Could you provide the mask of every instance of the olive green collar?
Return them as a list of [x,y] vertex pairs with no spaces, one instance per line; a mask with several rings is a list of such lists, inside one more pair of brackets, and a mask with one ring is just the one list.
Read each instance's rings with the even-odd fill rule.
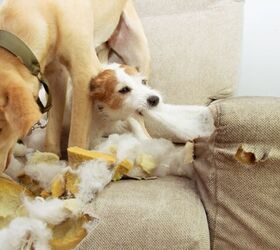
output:
[[46,79],[45,80],[41,71],[39,62],[36,57],[28,46],[19,38],[13,34],[7,31],[1,30],[0,31],[0,47],[4,48],[15,56],[20,59],[20,60],[28,69],[32,75],[36,76],[41,85],[45,90],[48,95],[47,105],[46,103],[45,107],[38,96],[37,103],[40,109],[41,113],[45,113],[49,111],[52,105],[51,104],[51,96],[49,92],[49,88]]

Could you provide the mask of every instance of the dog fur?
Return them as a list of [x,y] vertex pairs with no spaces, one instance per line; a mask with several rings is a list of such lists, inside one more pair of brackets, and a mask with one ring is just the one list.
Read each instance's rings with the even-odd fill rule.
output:
[[[1,63],[0,72],[0,174],[10,161],[10,159],[12,150],[15,143],[18,139],[24,137],[32,126],[40,117],[39,109],[33,98],[37,95],[36,84],[33,83],[38,80],[33,77],[29,77],[29,74],[26,68],[12,55],[0,48],[0,65]],[[18,74],[13,74],[13,72],[18,72]],[[23,79],[29,79],[25,82]]]
[[[113,50],[127,63],[136,67],[148,78],[150,59],[147,43],[141,23],[134,8],[132,0],[86,0],[79,2],[72,0],[43,1],[33,0],[5,0],[0,7],[0,29],[6,30],[16,35],[26,43],[36,56],[40,63],[42,71],[49,82],[51,94],[53,98],[53,107],[50,112],[46,138],[46,150],[59,154],[65,101],[67,79],[69,74],[73,83],[73,97],[69,146],[79,146],[87,149],[89,145],[89,133],[92,117],[92,102],[89,96],[89,83],[102,69],[95,49],[103,47],[106,41],[109,47],[105,47]],[[20,63],[18,59],[5,50],[1,48],[0,53],[1,68],[0,73],[0,108],[1,116],[0,173],[6,167],[11,149],[18,139],[24,136],[40,116],[35,100],[37,97],[39,88],[37,79],[29,73],[25,66]],[[15,105],[19,108],[14,110]]]
[[[90,133],[90,148],[92,149],[101,142],[102,136],[106,136],[115,133],[122,133],[129,132],[131,129],[130,125],[127,120],[131,116],[136,116],[137,112],[142,112],[149,109],[153,109],[161,103],[162,99],[159,92],[146,85],[145,77],[134,68],[130,66],[115,63],[111,64],[102,65],[102,72],[97,75],[92,81],[90,87],[90,95],[92,99],[93,111],[93,120]],[[43,151],[43,147],[42,142],[46,132],[45,129],[36,129],[32,134],[23,140],[26,146],[32,148]],[[69,132],[71,113],[69,107],[71,107],[71,88],[69,88],[67,95],[67,103],[65,113],[64,126],[65,138],[67,138],[67,131]],[[148,103],[149,97],[158,97],[158,103],[154,103],[154,106]],[[121,93],[119,92],[128,87],[130,91],[126,93]],[[63,150],[67,150],[67,147],[62,147]],[[143,121],[139,120],[140,124]]]
[[[103,71],[92,81],[90,94],[93,99],[93,117],[95,117],[95,121],[92,125],[91,129],[91,149],[99,143],[101,138],[106,132],[111,133],[113,131],[121,133],[127,130],[128,124],[125,122],[129,117],[138,112],[156,107],[161,101],[161,95],[155,90],[146,85],[145,77],[141,74],[133,67],[126,65],[122,65],[114,63],[104,66]],[[153,98],[158,101],[154,103],[148,102]]]

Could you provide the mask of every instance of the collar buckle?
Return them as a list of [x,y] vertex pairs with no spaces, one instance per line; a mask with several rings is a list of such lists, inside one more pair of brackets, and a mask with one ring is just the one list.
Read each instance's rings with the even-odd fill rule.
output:
[[33,125],[28,134],[28,135],[32,134],[33,131],[37,129],[42,129],[46,128],[48,122],[49,121],[43,118],[41,118],[38,122]]

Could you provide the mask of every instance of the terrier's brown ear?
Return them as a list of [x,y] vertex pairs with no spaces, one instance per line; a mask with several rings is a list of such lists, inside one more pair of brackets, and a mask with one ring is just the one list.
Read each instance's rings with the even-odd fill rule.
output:
[[30,90],[22,86],[16,85],[12,85],[7,87],[6,92],[6,101],[5,105],[1,108],[5,115],[7,121],[14,129],[18,131],[19,137],[23,137],[27,135],[29,131],[36,122],[40,119],[41,115],[39,108]]
[[92,80],[90,84],[90,94],[93,98],[95,102],[95,100],[104,101],[108,100],[113,93],[114,95],[114,90],[117,84],[117,79],[114,71],[110,69],[108,69],[103,71],[93,79]]
[[105,95],[105,86],[102,82],[97,79],[97,77],[93,79],[92,78],[90,85],[90,96],[93,97],[94,100],[101,99],[102,99],[102,96]]

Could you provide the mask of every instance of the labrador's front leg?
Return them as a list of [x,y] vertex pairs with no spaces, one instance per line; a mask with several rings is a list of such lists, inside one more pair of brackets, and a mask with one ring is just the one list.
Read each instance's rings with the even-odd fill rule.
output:
[[45,142],[45,151],[54,153],[60,155],[61,151],[60,148],[62,128],[63,126],[63,116],[65,107],[66,95],[66,91],[68,78],[68,74],[64,66],[57,62],[54,62],[47,66],[45,71],[45,75],[49,83],[50,91],[52,98],[52,107],[48,115],[48,122],[46,135]]
[[[75,63],[75,69],[74,67],[70,70],[72,78],[73,84],[72,105],[71,120],[69,140],[68,146],[78,146],[83,148],[88,149],[90,140],[90,128],[92,120],[92,101],[89,94],[89,88],[91,79],[95,77],[101,70],[101,66],[95,53],[91,54],[89,50],[87,57],[80,57]],[[88,56],[89,60],[86,60]]]

